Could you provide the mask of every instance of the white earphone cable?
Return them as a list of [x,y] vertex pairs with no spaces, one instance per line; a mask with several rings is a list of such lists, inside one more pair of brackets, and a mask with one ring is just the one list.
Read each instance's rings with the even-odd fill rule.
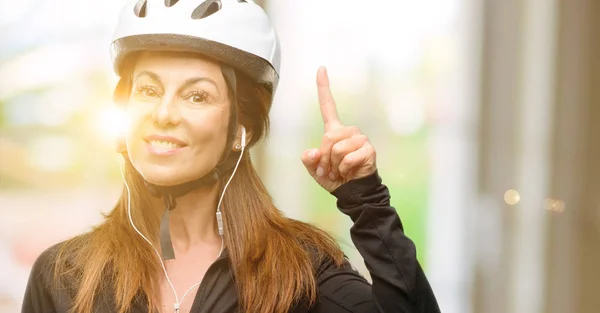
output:
[[[174,305],[175,313],[179,313],[179,308],[185,297],[189,292],[200,285],[202,281],[195,284],[186,291],[180,301],[176,291],[169,277],[165,266],[161,256],[150,240],[141,233],[135,225],[132,218],[130,205],[131,203],[131,195],[129,186],[124,175],[124,160],[120,165],[121,176],[124,182],[127,192],[127,206],[129,221],[134,229],[153,249],[156,253],[160,261],[161,266],[165,275],[166,279],[174,294],[176,303]],[[219,200],[216,213],[219,231],[219,235],[221,236],[221,248],[218,257],[220,257],[224,249],[223,226],[221,215],[221,204],[226,190],[237,170],[243,155],[245,146],[245,141],[241,147],[241,152],[233,172],[225,186]]]
[[[236,173],[243,155],[245,147],[245,143],[244,142],[241,146],[241,148],[240,157],[239,157],[235,167],[232,174],[229,179],[225,185],[217,206],[217,219],[219,231],[219,235],[223,236],[223,225],[221,217],[221,206],[224,195],[235,173]],[[245,132],[244,130],[244,134],[245,136]]]

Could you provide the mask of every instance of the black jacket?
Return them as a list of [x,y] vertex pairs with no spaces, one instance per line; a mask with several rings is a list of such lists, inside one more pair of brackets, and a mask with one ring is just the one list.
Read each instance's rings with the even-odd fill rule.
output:
[[[390,206],[390,197],[387,187],[381,183],[381,178],[376,174],[346,183],[332,193],[337,199],[337,205],[340,210],[351,218],[354,223],[350,231],[352,240],[364,259],[373,281],[371,285],[346,262],[340,269],[329,262],[322,263],[318,271],[318,303],[309,309],[302,303],[293,309],[290,313],[371,313],[375,312],[422,313],[436,313],[440,311],[432,290],[416,258],[416,251],[413,242],[403,233],[403,227],[395,209]],[[231,313],[238,312],[238,302],[235,283],[232,277],[227,253],[223,253],[208,269],[198,290],[191,309],[191,313]],[[49,288],[52,275],[50,263],[59,244],[48,249],[38,257],[31,272],[22,307],[22,313],[66,313],[73,292]],[[115,312],[114,299],[107,295],[101,295],[96,304],[96,312]],[[145,311],[144,303],[135,303],[132,313],[140,313]]]

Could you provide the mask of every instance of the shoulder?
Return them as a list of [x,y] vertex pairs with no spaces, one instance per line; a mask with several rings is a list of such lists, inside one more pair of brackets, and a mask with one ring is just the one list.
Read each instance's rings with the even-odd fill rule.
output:
[[59,252],[64,245],[66,241],[64,241],[53,245],[44,250],[36,259],[33,264],[31,271],[31,279],[49,284],[52,278],[54,271],[54,269]]
[[311,312],[315,313],[328,312],[374,312],[375,310],[370,283],[353,267],[348,258],[344,257],[341,266],[331,259],[323,259],[320,264],[317,274],[317,281],[319,292],[319,296],[317,302]]
[[363,275],[353,266],[348,258],[349,257],[344,256],[340,263],[333,259],[329,257],[325,257],[319,260],[319,261],[316,273],[317,282],[319,286],[328,284],[328,281],[333,279],[337,276],[343,276],[346,278],[351,278],[366,284],[369,285],[369,283]]
[[63,293],[57,291],[54,281],[55,266],[61,249],[66,242],[61,242],[46,249],[38,256],[33,264],[30,274],[22,304],[22,312],[67,312],[61,309],[63,305]]
[[71,263],[70,260],[76,251],[82,240],[85,240],[86,235],[80,235],[57,243],[45,249],[35,260],[32,267],[30,277],[30,283],[34,282],[43,283],[44,287],[49,288],[51,287],[55,277],[54,273],[56,268],[67,269]]

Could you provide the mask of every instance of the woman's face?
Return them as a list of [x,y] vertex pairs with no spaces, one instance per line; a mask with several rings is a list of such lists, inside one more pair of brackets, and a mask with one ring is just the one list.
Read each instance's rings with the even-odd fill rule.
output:
[[173,53],[144,53],[138,58],[133,71],[131,96],[127,108],[129,127],[126,140],[129,157],[136,170],[150,183],[167,186],[187,182],[203,176],[213,169],[219,162],[226,144],[230,107],[228,89],[219,64],[193,54]]

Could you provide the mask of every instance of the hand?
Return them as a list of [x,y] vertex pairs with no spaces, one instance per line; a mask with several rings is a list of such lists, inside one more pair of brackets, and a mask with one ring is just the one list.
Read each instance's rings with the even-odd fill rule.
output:
[[370,143],[367,136],[361,133],[357,126],[344,126],[338,116],[335,102],[330,89],[328,76],[325,67],[320,67],[317,74],[317,86],[320,109],[324,124],[324,134],[320,148],[303,151],[302,160],[310,175],[325,189],[330,193],[346,182],[371,175],[376,171],[376,151]]

